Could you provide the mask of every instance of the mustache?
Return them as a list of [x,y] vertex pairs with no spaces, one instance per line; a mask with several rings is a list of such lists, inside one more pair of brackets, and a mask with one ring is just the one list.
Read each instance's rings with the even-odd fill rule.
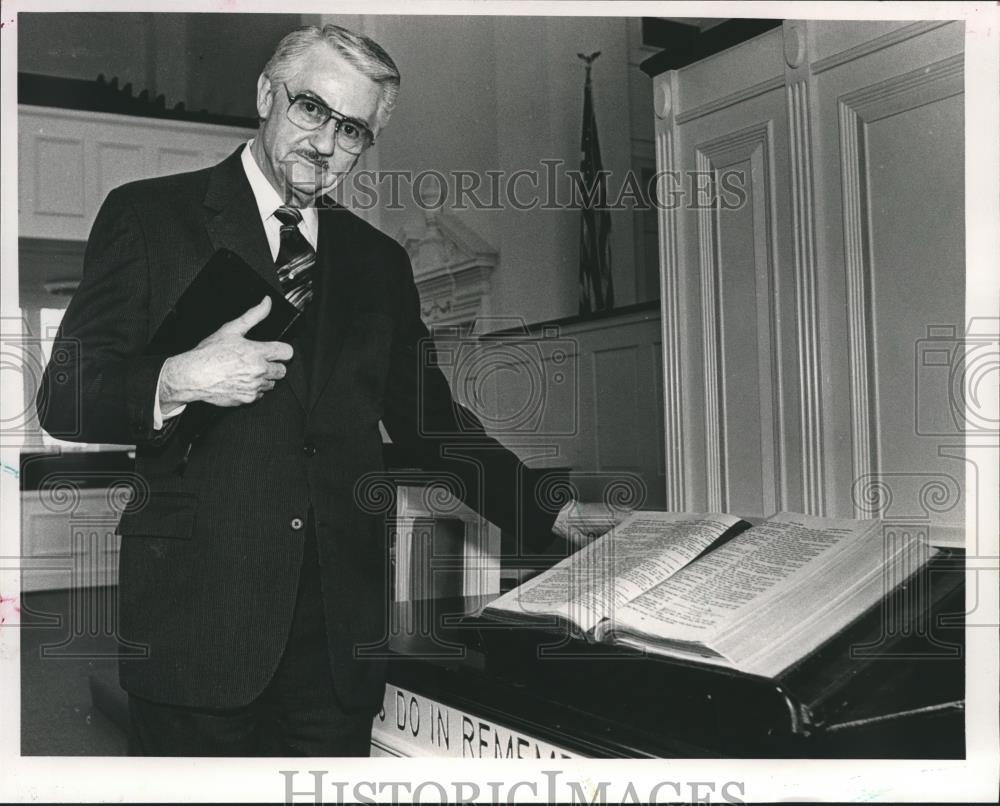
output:
[[313,150],[299,150],[295,152],[318,167],[325,169],[329,166],[329,158]]

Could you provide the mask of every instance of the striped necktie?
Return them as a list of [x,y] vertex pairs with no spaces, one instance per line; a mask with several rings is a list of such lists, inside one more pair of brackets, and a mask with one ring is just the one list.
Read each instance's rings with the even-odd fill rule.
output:
[[302,214],[297,208],[281,206],[275,210],[274,215],[281,224],[279,253],[275,261],[278,278],[287,300],[302,311],[313,296],[312,270],[316,260],[316,252],[299,229],[299,224],[302,220]]

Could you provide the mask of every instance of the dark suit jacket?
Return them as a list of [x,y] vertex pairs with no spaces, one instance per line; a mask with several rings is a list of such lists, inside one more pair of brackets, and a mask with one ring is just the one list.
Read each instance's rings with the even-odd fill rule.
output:
[[[464,499],[508,532],[534,541],[535,550],[548,543],[554,513],[540,510],[529,491],[535,479],[510,452],[485,435],[479,422],[454,404],[441,371],[421,361],[419,343],[427,336],[407,255],[400,245],[340,206],[320,210],[317,270],[323,274],[315,309],[319,316],[311,376],[297,352],[283,381],[256,403],[230,409],[195,447],[184,475],[174,472],[184,447],[173,424],[160,433],[152,429],[154,390],[165,356],[143,356],[144,346],[173,303],[216,249],[230,248],[278,288],[265,233],[237,152],[211,169],[128,184],[111,191],[97,216],[87,246],[82,281],[66,312],[56,347],[69,351],[58,372],[48,367],[38,400],[40,422],[49,433],[63,438],[137,445],[136,470],[146,484],[120,522],[120,632],[123,639],[149,646],[148,658],[121,661],[121,682],[128,691],[158,701],[190,706],[233,707],[247,703],[262,691],[277,665],[291,621],[306,531],[291,524],[314,510],[330,652],[336,690],[344,705],[376,709],[384,691],[384,660],[358,657],[361,644],[378,644],[386,634],[389,570],[384,516],[355,489],[360,478],[382,469],[381,419],[407,465],[455,474],[465,488]],[[462,457],[443,458],[448,449]]]

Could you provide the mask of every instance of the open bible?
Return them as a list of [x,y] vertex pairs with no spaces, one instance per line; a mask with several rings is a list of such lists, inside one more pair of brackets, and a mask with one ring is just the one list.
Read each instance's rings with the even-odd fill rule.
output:
[[822,518],[783,512],[755,526],[730,515],[638,511],[601,537],[549,569],[489,603],[480,613],[486,619],[519,624],[568,625],[572,632],[590,641],[617,644],[665,655],[724,666],[751,674],[772,678],[802,658],[877,603],[927,563],[937,550],[916,538],[883,532],[881,521]]

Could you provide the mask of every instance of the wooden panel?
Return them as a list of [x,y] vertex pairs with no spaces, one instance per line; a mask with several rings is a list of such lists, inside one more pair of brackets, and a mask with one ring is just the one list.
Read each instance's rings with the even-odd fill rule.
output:
[[34,142],[34,204],[32,211],[37,215],[47,215],[63,217],[83,218],[86,213],[84,174],[84,143],[80,138],[37,136]]
[[[792,316],[782,322],[782,306],[794,305],[794,263],[787,259],[791,248],[788,193],[776,191],[787,182],[787,133],[783,78],[776,86],[700,116],[675,120],[676,166],[687,185],[683,206],[669,216],[677,219],[674,249],[678,250],[677,270],[687,279],[679,284],[688,317],[680,333],[689,441],[685,474],[690,481],[686,509],[736,512],[748,516],[766,516],[788,505],[788,487],[783,478],[790,464],[797,470],[799,451],[795,419],[785,412],[798,390],[796,340],[788,337]],[[664,353],[679,349],[673,344]]]
[[573,452],[577,458],[569,463],[575,472],[572,477],[589,499],[599,500],[624,478],[629,486],[637,478],[644,490],[646,508],[663,508],[667,506],[663,445],[662,367],[661,350],[655,347],[660,340],[661,326],[657,317],[646,314],[636,314],[622,319],[578,325],[563,335],[577,343],[580,356],[580,407],[578,432],[573,439],[560,443],[563,454]]
[[677,100],[679,120],[683,122],[695,116],[739,104],[759,93],[761,87],[775,88],[774,81],[783,82],[782,33],[780,28],[776,28],[735,47],[710,56],[678,71],[680,91]]
[[20,237],[82,241],[86,239],[94,217],[107,194],[114,186],[163,173],[207,167],[217,162],[252,135],[252,131],[229,127],[20,105],[18,109]]
[[[869,21],[828,21],[812,25],[812,67],[814,74],[853,62],[918,37],[923,38],[924,47],[928,41],[925,36],[936,29],[946,28],[942,35],[951,36],[960,31],[962,23],[944,20],[933,20],[909,22],[884,20]],[[931,42],[928,52],[933,54],[936,43]]]
[[[661,333],[662,355],[659,389],[663,429],[663,465],[665,481],[665,507],[670,511],[683,511],[689,507],[687,482],[692,427],[690,419],[695,411],[685,403],[685,395],[690,392],[685,382],[685,350],[684,335],[687,330],[685,298],[685,277],[680,266],[681,244],[680,213],[676,204],[666,204],[663,200],[668,195],[663,178],[655,192],[660,200],[657,211],[661,301]],[[675,114],[678,79],[676,72],[671,71],[656,78],[654,84],[655,137],[657,170],[664,178],[676,175],[679,145],[675,133]]]
[[[664,291],[664,388],[667,464],[682,456],[686,509],[725,507],[745,514],[783,508],[830,515],[879,514],[870,485],[893,476],[901,489],[910,487],[902,477],[928,469],[937,480],[927,489],[952,491],[961,477],[958,429],[932,439],[919,428],[924,413],[939,433],[951,413],[947,390],[925,390],[917,355],[922,348],[951,356],[941,345],[963,334],[962,41],[962,22],[834,22],[788,20],[779,35],[766,36],[654,81],[658,170],[688,174],[740,161],[753,178],[745,208],[698,210],[697,191],[688,187],[684,206],[659,212],[661,281]],[[769,127],[762,153],[720,154],[720,144],[756,127]],[[913,510],[920,516],[943,499],[935,491]],[[673,400],[683,400],[682,428],[676,427]],[[676,450],[675,433],[684,434],[684,450]],[[722,70],[725,59],[747,70]],[[760,495],[751,490],[750,479],[761,482]]]
[[[950,405],[947,389],[919,389],[916,350],[930,328],[951,325],[960,333],[964,316],[964,241],[962,131],[962,56],[957,55],[886,77],[866,75],[869,83],[837,96],[843,224],[844,303],[848,312],[846,331],[834,326],[832,346],[843,345],[843,358],[837,362],[851,397],[847,419],[851,436],[849,459],[841,450],[838,506],[842,513],[886,514],[892,495],[877,503],[858,493],[876,481],[886,488],[908,489],[907,474],[937,470],[943,477],[962,476],[961,466],[938,455],[943,441],[925,438],[916,432],[916,398],[933,401],[930,408],[945,409]],[[954,500],[947,516],[939,512],[938,519],[962,520]],[[843,66],[843,81],[857,81],[859,75]],[[908,506],[916,515],[925,512],[922,503],[913,500]],[[843,84],[830,80],[829,90],[842,90]],[[842,423],[845,413],[833,410]]]
[[[928,328],[952,325],[960,332],[964,316],[964,283],[942,281],[942,277],[960,277],[965,263],[962,173],[964,169],[962,96],[954,96],[869,124],[866,135],[872,228],[871,241],[872,334],[874,347],[876,419],[879,424],[878,455],[883,472],[937,470],[940,474],[960,478],[965,470],[955,462],[943,462],[937,454],[940,444],[956,444],[957,440],[917,434],[916,395],[925,403],[925,413],[937,420],[947,417],[962,400],[942,383],[939,389],[921,381],[915,348],[927,335]],[[960,520],[959,499],[951,497],[951,520]],[[928,192],[928,188],[949,188],[947,193]],[[920,503],[911,500],[907,507],[914,512]],[[906,217],[900,221],[899,208],[907,209]],[[952,142],[951,148],[942,148],[942,142]]]
[[575,435],[578,429],[577,412],[580,405],[578,382],[578,344],[573,340],[561,339],[556,331],[550,338],[532,339],[520,338],[484,343],[478,347],[458,348],[452,381],[453,387],[462,400],[484,419],[484,424],[498,437],[504,434],[544,438]]
[[[755,177],[751,186],[753,191],[748,203],[739,209],[718,214],[718,276],[721,282],[718,304],[723,361],[721,369],[721,403],[725,440],[721,467],[724,479],[723,509],[755,513],[773,510],[772,502],[764,500],[764,488],[773,494],[774,463],[765,459],[765,445],[772,446],[773,433],[763,434],[773,420],[769,389],[760,389],[760,381],[771,376],[760,369],[770,361],[767,318],[769,290],[767,272],[770,267],[766,221],[767,191],[759,186],[760,157],[752,158],[725,166]],[[761,474],[747,474],[744,470],[753,467],[762,468]],[[757,272],[761,263],[765,271]]]
[[24,519],[25,527],[22,534],[24,555],[28,557],[49,557],[70,558],[72,550],[68,517],[63,514],[48,512],[33,512],[29,510]]
[[120,538],[115,533],[119,511],[115,508],[116,497],[108,491],[100,489],[91,490],[57,486],[51,490],[21,493],[22,530],[22,590],[31,591],[64,588],[83,588],[116,584]]
[[825,218],[819,239],[819,261],[832,269],[822,275],[819,288],[823,325],[825,475],[831,514],[934,519],[936,528],[958,529],[963,475],[961,448],[949,449],[948,439],[920,433],[920,407],[940,413],[947,411],[949,391],[924,382],[920,351],[943,330],[955,336],[963,332],[964,260],[962,93],[963,25],[959,22],[919,22],[839,40],[836,26],[816,26],[813,39],[819,58],[813,63],[817,188]]
[[539,325],[521,334],[487,336],[478,342],[472,337],[465,346],[450,339],[435,338],[456,397],[481,417],[488,432],[516,452],[533,467],[571,468],[571,478],[582,496],[598,501],[612,484],[626,476],[629,487],[638,478],[646,493],[645,506],[664,508],[666,482],[663,449],[663,394],[660,321],[654,309],[648,308],[617,316],[560,325]]
[[96,181],[97,197],[94,201],[98,206],[110,190],[142,175],[146,162],[143,146],[99,141],[96,145]]
[[395,528],[392,535],[393,587],[395,602],[455,595],[472,596],[498,593],[500,588],[500,530],[452,496],[425,486],[400,485],[396,490]]
[[648,352],[647,365],[653,367],[655,375],[655,407],[649,415],[649,420],[656,425],[656,441],[644,440],[647,451],[647,456],[652,455],[658,474],[665,479],[667,496],[665,506],[669,508],[676,508],[683,499],[682,495],[676,498],[677,504],[673,504],[670,494],[671,481],[667,476],[667,465],[665,452],[662,448],[665,444],[665,417],[659,415],[665,412],[665,389],[662,356],[664,351],[662,342],[658,340],[646,348]]
[[637,395],[624,396],[615,391],[622,389],[638,390],[644,385],[652,385],[649,378],[642,379],[639,367],[638,344],[622,348],[596,350],[591,356],[595,395],[597,458],[597,469],[605,471],[634,471],[640,468],[640,447],[649,425],[640,415]]
[[157,148],[156,153],[156,174],[161,175],[196,170],[207,166],[206,155],[199,151],[187,149],[173,148]]
[[772,220],[773,197],[771,128],[769,124],[733,132],[698,148],[696,156],[699,171],[711,172],[719,183],[725,173],[741,177],[746,200],[729,210],[720,205],[700,211],[703,336],[705,346],[706,442],[708,449],[709,509],[757,515],[773,513],[777,497],[781,435],[775,405],[773,357],[776,325],[772,302],[776,252]]
[[794,239],[794,315],[784,325],[787,343],[797,345],[798,377],[787,385],[789,391],[798,386],[798,407],[788,406],[786,416],[790,442],[797,443],[801,459],[800,474],[789,466],[784,476],[786,500],[801,500],[801,511],[822,517],[826,511],[823,453],[821,334],[820,328],[819,269],[817,258],[817,211],[814,182],[813,123],[812,84],[804,57],[805,30],[803,26],[786,23],[786,53],[790,52],[789,39],[803,46],[803,52],[795,51],[795,58],[788,63],[786,95],[789,131],[789,162],[792,235]]

